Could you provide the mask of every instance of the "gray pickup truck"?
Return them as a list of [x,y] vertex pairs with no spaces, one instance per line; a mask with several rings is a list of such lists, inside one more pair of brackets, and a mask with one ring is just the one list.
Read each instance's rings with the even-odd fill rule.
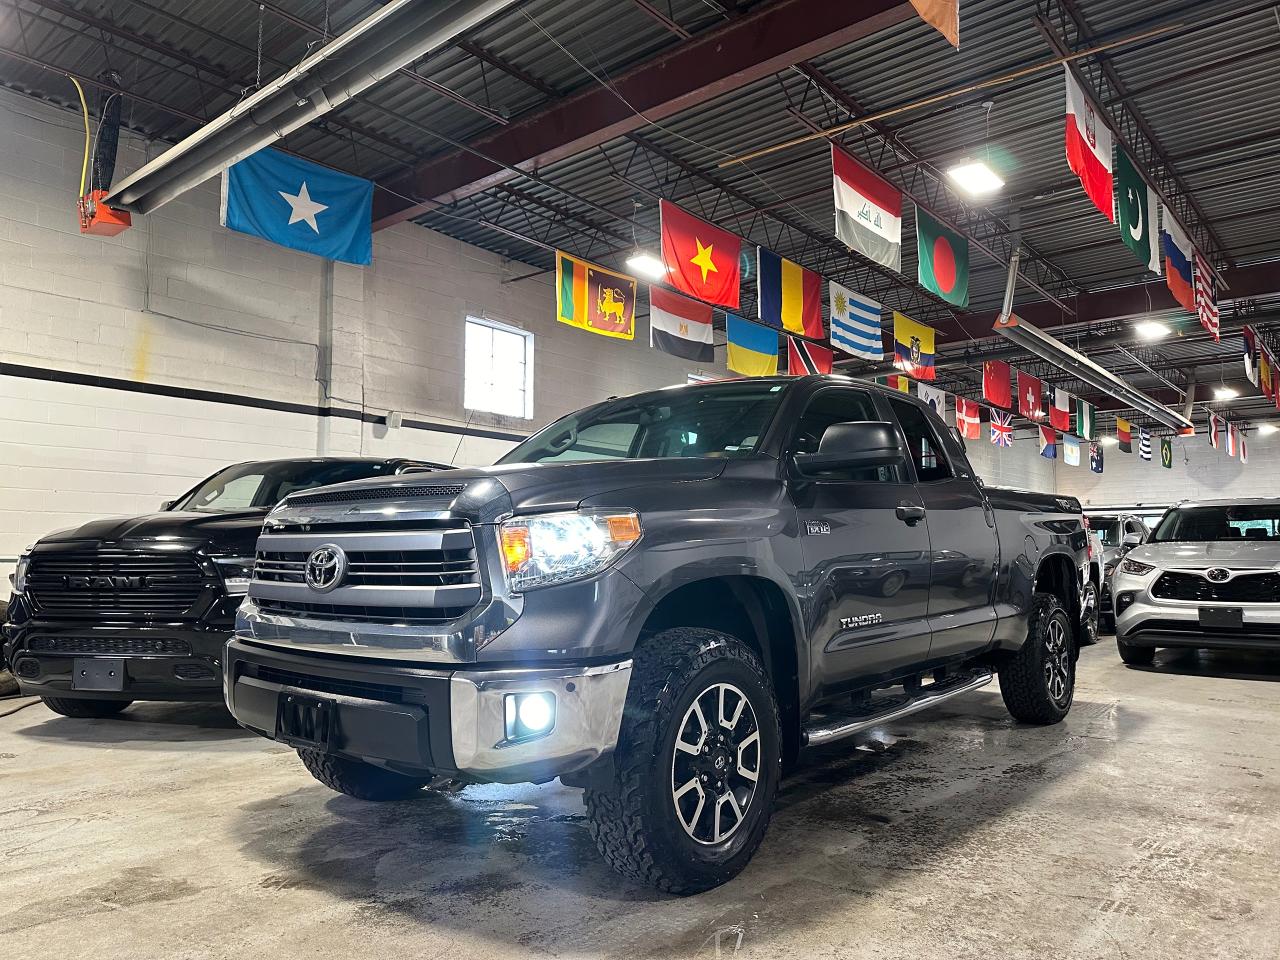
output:
[[590,830],[603,856],[625,876],[683,895],[722,884],[743,868],[763,839],[780,778],[807,745],[828,744],[982,686],[998,674],[1004,702],[1017,720],[1045,725],[1063,720],[1072,704],[1078,647],[1096,640],[1096,595],[1086,587],[1087,537],[1078,500],[987,487],[975,475],[958,436],[916,399],[840,376],[710,382],[613,399],[563,418],[522,443],[493,467],[350,483],[291,495],[270,513],[257,546],[256,564],[224,663],[224,696],[240,724],[296,748],[309,771],[335,790],[366,800],[408,798],[436,778],[498,782],[561,782],[584,788]]

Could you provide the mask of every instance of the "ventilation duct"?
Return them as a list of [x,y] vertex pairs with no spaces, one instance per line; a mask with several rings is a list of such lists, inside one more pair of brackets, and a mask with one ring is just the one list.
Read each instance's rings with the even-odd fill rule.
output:
[[433,51],[511,5],[514,0],[393,0],[304,60],[298,66],[253,94],[121,182],[106,199],[108,205],[146,214],[249,155],[339,107],[404,66]]

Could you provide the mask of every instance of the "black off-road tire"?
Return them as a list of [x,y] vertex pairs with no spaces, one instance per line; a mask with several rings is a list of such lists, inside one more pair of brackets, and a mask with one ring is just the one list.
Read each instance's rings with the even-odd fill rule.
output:
[[[603,858],[625,877],[671,894],[688,895],[708,890],[729,881],[745,867],[760,844],[768,826],[781,773],[781,737],[777,702],[768,676],[756,654],[738,638],[707,629],[682,627],[663,631],[644,640],[637,648],[617,745],[606,783],[584,791],[589,830]],[[759,737],[758,778],[739,825],[723,842],[701,845],[688,834],[678,818],[672,789],[675,743],[681,724],[694,701],[715,684],[730,684],[743,692],[754,713]]]
[[1126,665],[1135,666],[1149,666],[1153,664],[1156,650],[1155,646],[1139,646],[1130,644],[1116,637],[1117,648],[1121,659]]
[[417,778],[395,772],[358,760],[341,757],[318,750],[299,748],[297,752],[304,765],[316,779],[333,790],[361,800],[372,801],[385,801],[409,799],[419,794],[431,778]]
[[[1075,633],[1066,610],[1055,595],[1037,592],[1032,599],[1026,640],[1020,650],[999,666],[998,673],[1002,698],[1011,715],[1020,722],[1041,725],[1058,723],[1068,715],[1073,698],[1076,667]],[[1051,691],[1050,658],[1056,658],[1055,669],[1065,671],[1064,695],[1055,697]],[[1054,654],[1050,648],[1055,623],[1061,627],[1067,644],[1064,664],[1061,653]]]
[[55,713],[72,718],[104,718],[117,715],[130,705],[133,701],[125,700],[68,698],[42,697],[44,704]]

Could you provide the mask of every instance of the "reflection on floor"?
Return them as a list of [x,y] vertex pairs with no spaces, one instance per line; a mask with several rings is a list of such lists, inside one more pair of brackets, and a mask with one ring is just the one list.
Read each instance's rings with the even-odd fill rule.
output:
[[174,958],[179,956],[362,957],[728,957],[1273,958],[1280,954],[1280,897],[1275,880],[1280,843],[1280,656],[1162,651],[1149,671],[1125,668],[1108,639],[1083,654],[1076,705],[1063,726],[1038,729],[1013,725],[992,687],[875,732],[858,746],[836,745],[810,757],[782,791],[769,838],[745,874],[719,891],[679,901],[622,882],[599,860],[586,833],[578,792],[561,787],[478,787],[403,803],[371,805],[334,795],[310,778],[289,750],[242,733],[218,706],[137,705],[111,721],[78,721],[57,717],[38,704],[0,719],[0,941],[12,957]]

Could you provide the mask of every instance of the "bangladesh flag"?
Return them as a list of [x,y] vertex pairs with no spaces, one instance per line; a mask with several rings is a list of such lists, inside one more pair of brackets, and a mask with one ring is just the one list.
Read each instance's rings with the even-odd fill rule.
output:
[[967,308],[969,301],[968,283],[969,279],[969,251],[967,238],[945,226],[917,205],[916,217],[918,256],[918,281],[924,287],[955,306]]

